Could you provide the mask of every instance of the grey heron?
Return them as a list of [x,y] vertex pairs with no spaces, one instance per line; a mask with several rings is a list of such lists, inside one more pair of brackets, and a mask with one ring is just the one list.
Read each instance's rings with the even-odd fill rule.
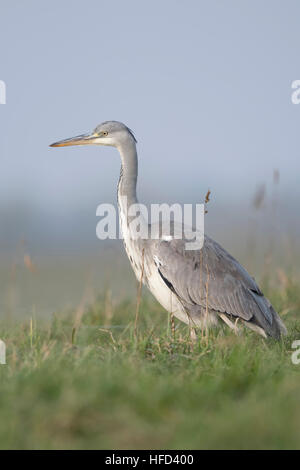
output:
[[230,254],[211,238],[205,235],[203,247],[197,250],[185,250],[185,240],[163,235],[163,230],[158,238],[138,238],[132,235],[130,227],[131,217],[129,213],[130,206],[138,203],[136,191],[138,168],[136,140],[131,130],[125,124],[115,121],[106,121],[96,127],[92,133],[81,135],[54,143],[51,147],[95,144],[116,147],[121,155],[121,169],[118,190],[119,215],[125,248],[133,269],[138,279],[143,281],[163,307],[170,313],[193,328],[206,328],[223,322],[236,331],[238,321],[266,337],[268,336],[279,339],[282,334],[286,334],[286,328],[269,301],[263,294],[253,278],[248,273]]

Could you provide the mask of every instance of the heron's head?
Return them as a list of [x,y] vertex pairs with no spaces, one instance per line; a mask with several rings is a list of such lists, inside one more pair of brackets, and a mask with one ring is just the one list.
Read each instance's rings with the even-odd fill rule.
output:
[[137,142],[131,130],[127,126],[120,122],[116,121],[106,121],[99,125],[90,133],[81,135],[56,142],[50,145],[52,147],[72,146],[77,145],[104,145],[108,146],[119,147],[127,142]]

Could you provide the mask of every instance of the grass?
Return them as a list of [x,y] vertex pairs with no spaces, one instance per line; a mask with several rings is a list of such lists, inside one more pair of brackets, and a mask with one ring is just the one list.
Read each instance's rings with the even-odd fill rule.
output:
[[266,340],[247,330],[239,337],[227,330],[216,330],[194,343],[190,342],[188,328],[176,322],[175,336],[167,315],[156,302],[144,296],[141,301],[138,324],[135,332],[136,300],[128,301],[113,305],[108,296],[100,298],[83,311],[55,313],[50,321],[34,318],[24,323],[1,322],[0,336],[7,344],[7,365],[0,365],[0,448],[5,449],[164,449],[200,449],[204,448],[223,449],[275,449],[300,448],[300,409],[299,405],[300,367],[291,363],[292,341],[300,338],[299,316],[300,306],[299,286],[288,284],[284,290],[267,292],[277,308],[285,313],[285,320],[291,334],[281,342]]

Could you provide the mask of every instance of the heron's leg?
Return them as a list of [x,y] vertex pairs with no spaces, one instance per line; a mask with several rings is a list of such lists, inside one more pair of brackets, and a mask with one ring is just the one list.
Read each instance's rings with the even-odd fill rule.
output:
[[240,332],[240,330],[236,324],[237,323],[233,323],[228,317],[228,316],[222,313],[219,313],[220,318],[237,334],[241,333]]
[[192,342],[196,342],[197,340],[197,336],[195,328],[190,328],[190,338]]

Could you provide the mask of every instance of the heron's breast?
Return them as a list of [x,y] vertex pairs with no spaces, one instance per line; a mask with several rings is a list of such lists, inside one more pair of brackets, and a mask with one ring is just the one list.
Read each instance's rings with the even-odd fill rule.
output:
[[157,268],[153,262],[153,268],[151,269],[151,273],[148,279],[148,286],[151,292],[161,305],[170,313],[174,314],[177,318],[186,323],[190,323],[189,322],[188,316],[179,300],[176,295],[172,292],[162,279],[158,272]]

